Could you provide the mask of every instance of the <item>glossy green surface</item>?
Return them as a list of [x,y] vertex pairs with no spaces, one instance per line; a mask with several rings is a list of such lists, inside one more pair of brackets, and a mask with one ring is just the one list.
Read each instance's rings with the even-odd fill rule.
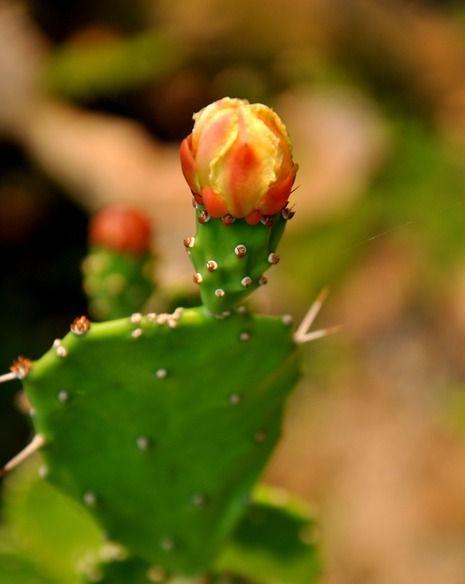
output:
[[69,354],[61,359],[53,348],[36,363],[24,386],[36,412],[34,420],[36,430],[45,436],[47,444],[43,450],[50,481],[80,502],[84,501],[103,527],[108,537],[149,562],[186,574],[205,571],[245,511],[248,495],[279,437],[285,400],[298,378],[298,358],[291,331],[278,317],[252,316],[236,313],[225,319],[212,318],[200,308],[185,310],[174,329],[145,317],[137,325],[127,319],[93,325],[87,334],[79,337],[70,332],[62,343]]
[[[230,309],[243,300],[260,285],[260,278],[272,265],[268,258],[271,252],[275,252],[284,230],[286,222],[280,213],[274,216],[272,226],[266,226],[261,223],[250,225],[241,219],[228,226],[224,225],[221,219],[210,218],[205,224],[198,221],[201,211],[197,208],[197,231],[193,247],[188,249],[195,272],[201,275],[202,280],[199,284],[200,293],[204,306],[214,315]],[[244,257],[239,257],[235,252],[235,247],[241,245],[245,246],[247,252]],[[212,260],[216,261],[218,267],[213,271],[208,271],[207,262]],[[248,286],[244,285],[243,278],[251,278]],[[218,296],[217,290],[223,290],[224,296]]]

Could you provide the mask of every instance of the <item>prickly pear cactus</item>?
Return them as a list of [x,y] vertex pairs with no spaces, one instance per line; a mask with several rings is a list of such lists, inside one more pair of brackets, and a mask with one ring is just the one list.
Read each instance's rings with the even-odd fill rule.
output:
[[294,214],[287,206],[297,170],[292,158],[292,151],[286,128],[274,111],[260,104],[250,104],[244,100],[225,98],[208,106],[194,115],[195,123],[192,133],[183,141],[180,151],[182,170],[193,194],[197,217],[197,232],[195,237],[186,238],[185,245],[195,267],[194,281],[199,284],[203,304],[214,314],[220,314],[242,300],[255,289],[266,282],[265,271],[279,260],[276,250],[287,220]]
[[287,211],[274,217],[270,217],[256,225],[251,225],[239,219],[229,224],[218,218],[210,218],[202,206],[196,205],[197,231],[195,237],[187,237],[184,242],[186,250],[195,268],[193,279],[199,286],[202,301],[205,307],[214,314],[221,314],[245,299],[256,288],[268,282],[264,272],[280,261],[276,251],[287,221]]
[[147,582],[173,584],[183,582],[187,584],[225,584],[233,582],[238,584],[257,583],[265,584],[271,582],[278,584],[312,584],[320,573],[320,562],[315,543],[315,526],[301,506],[289,503],[286,496],[285,503],[258,500],[251,502],[245,515],[211,567],[208,573],[201,579],[181,580],[172,576],[165,570],[133,556],[128,556],[116,548],[113,554],[103,553],[95,561],[88,564],[82,578],[82,584],[91,584],[97,580],[102,584],[147,584]]
[[[197,113],[193,134],[182,143],[181,156],[183,171],[195,197],[197,233],[183,242],[195,268],[203,305],[194,309],[176,308],[172,314],[138,313],[108,322],[92,323],[85,317],[76,318],[64,340],[57,339],[50,350],[35,362],[20,358],[2,379],[21,378],[34,412],[34,424],[37,434],[31,445],[4,469],[9,470],[20,460],[41,446],[45,462],[41,476],[88,508],[110,540],[125,548],[124,580],[149,565],[152,581],[159,574],[194,576],[235,568],[234,573],[256,579],[246,565],[254,566],[255,556],[243,551],[254,547],[262,526],[272,525],[278,548],[286,549],[284,538],[294,542],[303,522],[284,519],[276,510],[259,509],[242,533],[243,545],[224,547],[247,510],[252,489],[279,438],[286,399],[299,377],[298,344],[324,336],[325,331],[306,333],[322,302],[314,305],[295,334],[288,317],[252,315],[238,304],[253,290],[267,281],[264,272],[279,261],[276,250],[285,226],[293,214],[287,206],[296,171],[285,127],[274,112],[264,106],[225,98]],[[106,216],[92,231],[93,250],[86,269],[86,284],[97,303],[107,307],[99,316],[121,314],[143,298],[108,289],[108,280],[118,274],[139,283],[147,257],[147,229],[110,230]],[[265,574],[269,561],[258,563],[268,580],[300,584],[311,571],[305,562],[297,562],[292,578],[277,566]],[[292,548],[289,553],[305,552],[307,548]]]
[[[8,477],[3,493],[2,518],[0,529],[0,582],[16,584],[15,577],[29,565],[26,577],[31,571],[41,575],[47,584],[76,584],[77,573],[85,583],[115,584],[144,584],[163,581],[172,584],[180,581],[166,570],[134,556],[122,547],[105,540],[87,510],[41,479],[38,473],[41,456]],[[192,584],[200,581],[217,584],[254,582],[284,584],[312,584],[320,571],[320,561],[315,541],[317,532],[307,505],[283,491],[261,485],[255,488],[245,514],[208,571],[208,578],[183,580]],[[6,553],[11,558],[21,558],[21,568],[14,561],[8,568],[8,562],[3,560]],[[12,570],[14,575],[6,577]]]
[[154,259],[150,249],[152,236],[152,229],[149,219],[140,211],[121,205],[110,205],[96,214],[91,221],[89,229],[89,253],[82,265],[84,280],[84,289],[89,299],[89,313],[98,320],[103,320],[119,318],[142,308],[153,293],[155,287],[153,277]]
[[290,327],[277,317],[253,316],[237,312],[223,320],[208,315],[203,308],[176,311],[173,315],[146,315],[98,324],[72,332],[33,365],[23,385],[35,411],[35,428],[45,440],[44,453],[48,480],[91,508],[110,538],[126,546],[136,555],[180,573],[197,573],[205,570],[244,511],[248,494],[269,456],[279,436],[285,399],[298,378],[297,357]]

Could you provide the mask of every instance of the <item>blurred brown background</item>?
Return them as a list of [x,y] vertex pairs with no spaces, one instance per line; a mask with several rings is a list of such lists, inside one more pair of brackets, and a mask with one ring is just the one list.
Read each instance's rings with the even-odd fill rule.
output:
[[[23,3],[1,0],[0,5],[0,250],[2,261],[0,356],[4,371],[18,353],[39,356],[75,315],[86,311],[78,270],[86,249],[87,216],[109,201],[125,201],[146,210],[155,222],[159,277],[167,287],[190,286],[191,272],[181,241],[194,228],[188,190],[181,176],[177,152],[179,141],[192,129],[192,113],[213,100],[228,95],[273,105],[288,125],[300,167],[294,199],[296,212],[281,249],[282,262],[259,300],[264,311],[292,313],[298,320],[321,287],[329,284],[332,293],[319,322],[344,325],[343,333],[305,348],[305,376],[290,403],[284,439],[266,474],[267,480],[295,491],[310,501],[318,518],[325,561],[324,584],[465,584],[465,284],[465,7],[460,1],[278,0],[251,2],[244,0],[33,1]],[[5,461],[26,442],[31,428],[16,406],[17,387],[7,386],[0,396],[0,454]]]

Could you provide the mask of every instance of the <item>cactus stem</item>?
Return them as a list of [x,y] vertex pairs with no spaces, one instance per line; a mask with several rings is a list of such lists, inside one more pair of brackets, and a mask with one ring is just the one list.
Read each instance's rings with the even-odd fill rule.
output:
[[0,469],[0,476],[4,476],[19,465],[26,460],[42,447],[45,443],[45,439],[42,434],[37,434],[29,444],[3,467],[3,469]]
[[122,274],[118,273],[113,273],[115,274],[111,274],[105,278],[105,284],[109,294],[112,296],[116,296],[122,292],[126,288],[128,283],[126,278]]
[[194,493],[191,500],[192,504],[196,507],[204,507],[206,503],[207,499],[205,495],[202,493]]
[[0,375],[0,383],[4,383],[15,379],[17,378],[17,374],[14,372],[13,371]]
[[251,339],[251,335],[249,332],[245,331],[241,333],[240,333],[239,337],[240,341],[245,342],[249,341]]
[[254,439],[257,444],[261,444],[262,443],[266,440],[267,436],[265,432],[262,430],[260,430],[256,432],[254,436]]

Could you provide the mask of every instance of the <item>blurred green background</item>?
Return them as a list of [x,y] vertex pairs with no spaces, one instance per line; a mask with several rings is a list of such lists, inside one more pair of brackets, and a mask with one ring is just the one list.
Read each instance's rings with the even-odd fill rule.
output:
[[[297,210],[281,248],[282,261],[256,305],[267,312],[290,312],[298,320],[322,286],[329,285],[332,293],[320,320],[324,324],[343,324],[343,333],[307,347],[305,355],[305,377],[289,405],[285,435],[264,479],[304,496],[317,511],[325,568],[321,581],[328,584],[429,583],[463,584],[465,571],[465,292],[465,12],[462,2],[339,0],[237,0],[39,1],[0,1],[0,243],[2,282],[0,289],[0,361],[5,372],[16,355],[40,356],[87,306],[81,287],[80,263],[85,254],[87,217],[108,202],[124,202],[143,208],[154,220],[159,279],[168,290],[190,288],[191,272],[181,241],[194,228],[188,190],[179,171],[178,142],[192,130],[192,112],[225,95],[263,102],[274,107],[288,125],[300,169],[293,201]],[[18,383],[3,385],[0,394],[0,461],[5,462],[29,441],[31,429]]]

